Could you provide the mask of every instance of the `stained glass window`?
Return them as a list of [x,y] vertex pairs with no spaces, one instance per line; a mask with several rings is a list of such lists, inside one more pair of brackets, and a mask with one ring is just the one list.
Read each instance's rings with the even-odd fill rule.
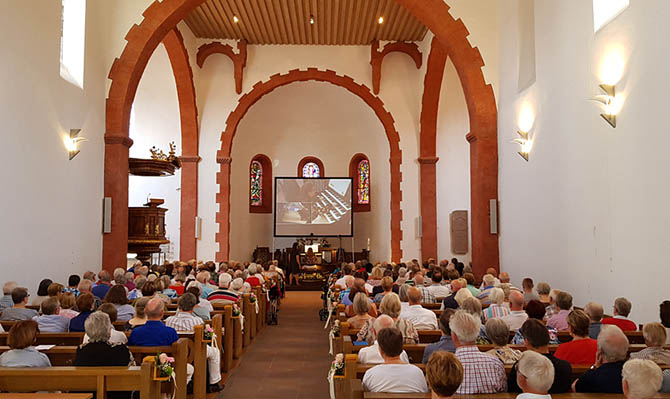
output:
[[358,181],[357,180],[358,188],[357,186],[358,194],[358,204],[370,204],[370,167],[368,159],[364,159],[359,162],[357,167]]
[[263,191],[262,187],[263,179],[263,170],[262,166],[259,161],[254,160],[251,164],[250,169],[250,204],[253,206],[262,206],[262,199]]
[[316,163],[312,162],[308,162],[303,166],[302,173],[302,177],[305,178],[319,178],[320,176],[320,169],[318,165]]

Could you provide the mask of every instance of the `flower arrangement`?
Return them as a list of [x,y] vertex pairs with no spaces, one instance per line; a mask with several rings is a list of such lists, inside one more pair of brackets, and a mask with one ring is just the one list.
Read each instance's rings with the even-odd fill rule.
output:
[[253,293],[251,293],[249,297],[250,303],[255,303],[257,302],[257,298],[255,294]]
[[210,325],[205,325],[204,331],[204,340],[207,341],[211,341],[214,335],[214,331]]
[[174,368],[173,366],[174,362],[174,358],[168,356],[164,353],[160,353],[155,356],[154,360],[155,364],[154,375],[154,380],[166,381],[173,377],[174,373]]
[[342,353],[338,353],[335,357],[335,360],[332,362],[331,367],[331,372],[336,376],[344,376],[344,356]]
[[339,337],[341,327],[340,325],[340,321],[336,319],[333,324],[331,328],[331,332],[334,337]]
[[237,304],[234,304],[232,310],[232,314],[235,318],[235,316],[240,316],[241,314],[241,312]]

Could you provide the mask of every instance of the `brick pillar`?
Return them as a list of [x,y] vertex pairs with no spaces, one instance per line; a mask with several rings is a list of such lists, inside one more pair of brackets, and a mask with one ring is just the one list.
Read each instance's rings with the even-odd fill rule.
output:
[[439,158],[435,157],[422,157],[418,159],[420,166],[420,189],[422,226],[421,249],[421,259],[425,260],[429,258],[433,258],[437,259],[438,249],[437,224],[436,182],[436,164]]
[[199,156],[180,156],[182,162],[181,175],[181,199],[180,222],[180,259],[185,260],[196,259],[197,255],[197,243],[195,227],[195,219],[198,214],[198,164],[201,159]]
[[129,149],[133,143],[129,137],[105,135],[104,185],[104,197],[112,197],[111,233],[103,234],[103,245],[102,268],[111,272],[118,267],[125,267],[127,262],[128,228],[128,201]]

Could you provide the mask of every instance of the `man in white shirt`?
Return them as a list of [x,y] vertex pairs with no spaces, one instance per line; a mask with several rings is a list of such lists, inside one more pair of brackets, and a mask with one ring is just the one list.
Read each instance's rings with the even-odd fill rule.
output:
[[517,365],[517,375],[516,380],[523,393],[518,395],[516,399],[552,399],[548,392],[553,383],[555,371],[552,362],[545,356],[531,350],[528,350],[523,353]]
[[408,298],[409,306],[400,313],[399,318],[409,319],[413,324],[416,330],[437,330],[438,326],[436,314],[431,310],[423,308],[421,304],[422,298],[421,291],[415,287],[409,289],[407,294]]
[[449,285],[442,285],[442,275],[440,271],[435,271],[432,275],[431,279],[433,284],[427,287],[427,288],[432,294],[435,298],[444,298],[450,295],[451,291]]
[[353,264],[347,263],[342,266],[342,268],[343,276],[334,283],[335,287],[339,287],[340,289],[345,290],[347,287],[347,276],[351,276],[351,278],[353,278],[352,273],[353,275],[354,266]]
[[371,392],[398,393],[429,393],[424,374],[419,368],[414,365],[404,363],[400,356],[402,352],[403,342],[403,338],[401,332],[397,329],[393,327],[391,328],[385,328],[378,332],[377,338],[379,345],[379,350],[380,354],[384,360],[384,364],[378,365],[368,370],[365,374],[362,381],[365,390]]
[[521,292],[515,291],[511,291],[509,297],[510,310],[510,314],[507,315],[501,318],[508,326],[511,331],[517,331],[523,324],[528,318],[528,314],[523,310],[524,300],[524,296]]
[[[378,341],[375,341],[373,345],[362,348],[359,352],[358,357],[358,362],[362,364],[381,364],[385,362],[380,353]],[[394,323],[393,319],[387,315],[382,315],[377,318],[373,324],[373,329],[375,333],[375,337],[382,329],[393,327]],[[405,363],[409,363],[408,357],[405,351],[403,350],[400,355],[400,359]]]

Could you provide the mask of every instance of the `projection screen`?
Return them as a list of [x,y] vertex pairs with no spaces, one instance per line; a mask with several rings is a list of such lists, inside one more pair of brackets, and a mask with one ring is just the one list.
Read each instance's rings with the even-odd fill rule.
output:
[[352,178],[307,178],[275,177],[275,187],[274,236],[279,237],[303,237],[311,235],[325,237],[334,237],[338,236],[349,237],[353,236],[352,189]]

